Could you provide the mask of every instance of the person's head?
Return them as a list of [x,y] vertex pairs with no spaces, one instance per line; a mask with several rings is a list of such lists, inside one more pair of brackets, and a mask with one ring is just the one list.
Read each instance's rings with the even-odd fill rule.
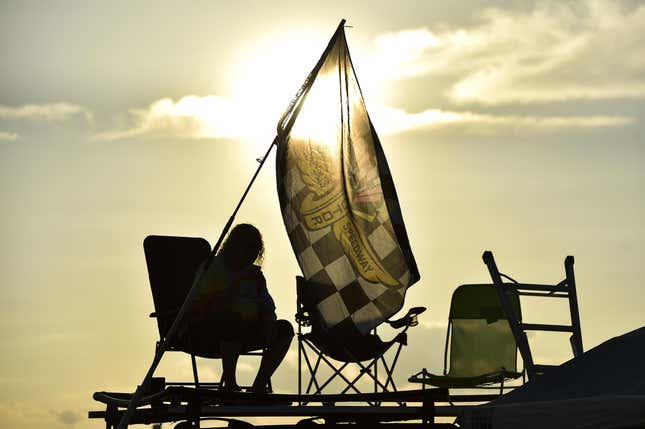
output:
[[254,263],[261,265],[264,253],[264,246],[262,236],[257,228],[250,224],[241,223],[235,226],[230,232],[218,253],[229,267],[236,269],[247,267]]

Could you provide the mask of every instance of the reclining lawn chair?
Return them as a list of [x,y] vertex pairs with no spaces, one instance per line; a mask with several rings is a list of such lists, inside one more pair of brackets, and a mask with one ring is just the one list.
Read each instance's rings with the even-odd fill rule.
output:
[[[409,378],[409,382],[453,389],[499,389],[499,395],[504,394],[505,382],[522,377],[523,371],[517,369],[517,349],[514,337],[494,286],[489,284],[467,284],[457,287],[452,296],[444,354],[444,366],[442,375],[432,374],[424,368]],[[474,402],[479,401],[487,401],[498,396],[489,394],[479,395],[451,395],[451,402],[462,401]],[[519,298],[513,294],[507,298],[521,319]]]
[[[569,340],[574,357],[581,355],[583,350],[575,277],[573,268],[574,262],[573,256],[567,256],[564,261],[565,273],[565,279],[557,284],[537,284],[519,283],[510,277],[499,272],[491,251],[485,251],[482,257],[496,286],[497,291],[507,316],[530,380],[555,366],[535,364],[526,331],[567,332],[572,333]],[[521,318],[519,308],[508,301],[509,291],[519,296],[550,298],[568,298],[571,325],[524,323]],[[510,281],[504,282],[503,277]]]
[[[165,337],[188,293],[195,279],[197,270],[210,254],[211,248],[209,243],[203,238],[196,238],[150,235],[144,241],[144,249],[154,304],[155,310],[150,316],[156,318],[160,337],[156,344],[157,348]],[[209,338],[202,338],[189,328],[172,341],[167,350],[190,353],[194,382],[167,382],[166,385],[186,385],[200,387],[220,387],[222,382],[200,383],[196,363],[196,356],[216,359],[220,358],[215,329]],[[245,351],[244,355],[262,355],[262,346],[257,346]]]
[[[337,338],[327,333],[313,299],[305,291],[312,290],[312,283],[299,276],[297,276],[297,309],[296,320],[298,324],[298,393],[313,394],[327,393],[323,390],[334,381],[342,380],[344,386],[340,393],[343,394],[351,390],[357,393],[362,393],[357,384],[364,376],[373,382],[374,392],[385,392],[397,390],[393,375],[402,347],[407,344],[407,336],[406,332],[409,328],[418,324],[417,316],[426,310],[423,306],[411,308],[406,315],[399,319],[387,322],[393,329],[402,329],[391,341],[383,341],[377,334],[363,335],[357,334],[351,338]],[[304,358],[309,378],[305,391],[303,391],[302,362]],[[331,375],[321,375],[321,363],[331,370]],[[358,366],[358,374],[346,375],[347,371],[352,369],[352,364]],[[385,372],[385,377],[379,377],[378,373],[379,361]],[[386,359],[386,354],[394,345],[393,353],[389,353],[390,363]],[[310,328],[309,332],[303,333],[303,327]]]

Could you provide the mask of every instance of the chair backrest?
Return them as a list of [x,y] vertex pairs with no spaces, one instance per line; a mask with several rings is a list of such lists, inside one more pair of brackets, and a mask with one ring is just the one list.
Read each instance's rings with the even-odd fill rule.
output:
[[[446,354],[450,351],[449,358],[449,367],[444,369],[445,374],[455,377],[466,377],[477,376],[498,371],[502,368],[511,372],[517,372],[517,346],[507,318],[494,286],[489,284],[468,284],[459,286],[454,292],[452,297],[446,346]],[[514,294],[508,297],[517,309],[517,314],[521,315],[519,297]],[[447,366],[448,360],[446,355],[445,364]]]
[[317,339],[322,338],[326,340],[328,339],[323,330],[324,323],[320,314],[316,306],[316,297],[311,293],[316,291],[316,283],[307,280],[301,276],[296,276],[296,287],[297,309],[296,319],[300,330],[302,326],[310,327],[311,332]]
[[197,269],[209,255],[211,250],[210,244],[204,238],[198,238],[151,235],[144,240],[144,249],[158,326],[160,338],[164,338],[175,318],[176,312],[182,305],[193,283]]
[[362,334],[357,330],[347,329],[343,330],[343,336],[339,336],[333,332],[329,332],[324,328],[325,324],[316,305],[319,300],[316,296],[318,284],[307,280],[303,277],[297,275],[296,279],[297,289],[297,312],[296,316],[299,332],[303,326],[311,326],[310,337],[322,352],[339,361],[348,362],[354,362],[368,360],[381,353],[386,349],[387,345],[377,334]]

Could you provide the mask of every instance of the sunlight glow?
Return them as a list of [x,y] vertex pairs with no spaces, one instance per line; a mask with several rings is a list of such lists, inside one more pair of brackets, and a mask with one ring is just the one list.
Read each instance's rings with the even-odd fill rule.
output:
[[[317,33],[303,29],[303,30],[264,36],[240,51],[239,60],[232,66],[229,79],[232,100],[243,119],[237,122],[244,134],[244,138],[258,148],[264,148],[275,134],[277,122],[322,53],[329,37],[328,31]],[[298,119],[295,132],[304,132],[305,127],[319,139],[329,142],[336,139],[336,123],[339,112],[331,103],[338,103],[336,95],[329,87],[335,84],[334,80],[325,82],[326,76],[319,76]],[[374,75],[383,70],[385,64],[371,64],[360,69],[359,79],[364,89],[373,87],[369,82],[376,82]],[[365,58],[357,48],[357,58]]]
[[265,36],[248,45],[241,50],[237,61],[232,67],[229,79],[232,100],[241,114],[239,130],[244,133],[244,138],[258,148],[264,148],[272,139],[276,132],[276,126],[285,109],[313,67],[324,47],[321,43],[328,35],[296,32]]
[[[642,79],[644,63],[639,56],[621,57],[622,51],[635,52],[640,48],[638,35],[645,24],[645,6],[632,10],[622,9],[609,0],[598,0],[590,7],[580,7],[581,17],[571,12],[569,7],[538,7],[531,13],[496,11],[483,12],[477,22],[466,26],[452,25],[414,28],[380,34],[368,40],[361,39],[362,31],[346,31],[353,61],[367,109],[378,133],[393,134],[466,125],[470,131],[489,133],[513,126],[511,122],[519,120],[532,129],[614,127],[635,122],[631,116],[540,116],[512,115],[488,111],[488,106],[588,99],[593,100],[626,98],[637,100],[645,98],[645,84]],[[323,51],[330,36],[329,27],[299,27],[259,33],[253,41],[241,46],[232,60],[212,66],[213,75],[226,76],[223,88],[213,88],[214,95],[159,99],[144,107],[129,110],[127,127],[95,132],[93,140],[112,140],[150,136],[184,139],[229,138],[240,142],[245,151],[251,148],[255,156],[262,154],[275,135],[278,120]],[[91,123],[91,113],[78,106],[58,103],[44,105],[0,106],[0,119],[59,120],[85,115]],[[595,64],[590,74],[588,59],[602,54],[610,60]],[[452,111],[436,108],[445,102],[461,104],[462,108]],[[0,140],[17,140],[22,135],[3,131]],[[414,93],[402,90],[409,85],[415,86]],[[410,103],[407,109],[400,103]]]
[[319,75],[309,93],[301,111],[291,131],[291,135],[296,138],[305,138],[317,144],[327,146],[332,154],[336,152],[334,149],[339,141],[340,123],[341,116],[338,87],[338,76],[334,74],[328,74],[326,75]]
[[175,103],[171,98],[165,98],[157,101],[150,106],[149,111],[143,125],[148,128],[162,128],[170,126],[176,128],[182,128],[187,132],[192,132],[197,138],[210,137],[218,137],[222,138],[235,137],[240,126],[238,122],[239,115],[235,107],[229,100],[215,96],[200,97],[192,95],[181,98]]
[[[316,33],[306,29],[264,36],[240,49],[236,60],[231,61],[227,79],[229,91],[225,94],[204,96],[188,95],[176,101],[170,98],[156,100],[144,109],[133,109],[129,112],[133,118],[134,126],[126,130],[112,130],[99,133],[94,137],[99,140],[112,140],[147,135],[172,136],[178,138],[200,139],[205,138],[229,138],[238,140],[259,155],[264,152],[275,136],[277,123],[324,50],[329,36],[327,31]],[[325,76],[319,76],[300,115],[295,132],[308,133],[321,141],[331,142],[337,140],[338,102],[334,80],[325,82]],[[385,95],[388,82],[388,58],[368,55],[358,45],[353,51],[359,65],[355,65],[369,110],[379,110],[380,106],[385,106]],[[382,128],[397,129],[402,127],[383,124]]]

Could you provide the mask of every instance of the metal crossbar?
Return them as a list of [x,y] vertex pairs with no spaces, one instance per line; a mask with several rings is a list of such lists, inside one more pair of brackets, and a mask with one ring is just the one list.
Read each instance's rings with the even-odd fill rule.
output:
[[[392,384],[394,392],[396,391],[396,387],[392,378],[392,371],[385,365],[385,369],[387,374],[386,383],[384,384],[378,379],[376,370],[379,358],[385,364],[385,360],[384,361],[383,355],[380,356],[375,358],[371,361],[369,365],[365,366],[360,362],[355,362],[362,368],[357,377],[351,382],[350,386],[346,387],[341,393],[345,393],[351,387],[364,375],[368,375],[375,383],[379,387],[381,387],[382,391],[387,392],[389,391],[387,385]],[[369,369],[373,366],[375,370],[373,374]],[[399,344],[397,355],[403,345]],[[399,402],[400,405],[403,405],[403,402]]]
[[[333,380],[337,376],[343,379],[347,384],[351,384],[350,380],[341,373],[350,364],[346,361],[339,369],[334,365],[309,341],[303,338],[302,342],[311,348],[311,350],[317,353],[317,359],[313,370],[308,356],[306,353],[306,349],[303,348],[303,353],[309,372],[311,378],[306,390],[305,394],[311,394],[312,381],[316,386],[316,390],[312,394],[320,394],[326,386],[330,384]],[[320,366],[320,362],[325,362],[335,373],[331,376],[321,385],[317,381],[316,375]],[[357,388],[353,387],[353,390],[357,393],[362,393]],[[300,386],[299,387],[299,393],[301,393]]]
[[[351,362],[357,364],[360,368],[359,373],[351,380],[342,373],[350,364],[350,362],[343,362],[341,365],[336,365],[328,358],[309,340],[299,333],[299,350],[305,363],[309,375],[309,379],[304,394],[322,394],[325,388],[338,378],[343,380],[346,385],[340,394],[344,394],[351,390],[359,394],[363,393],[357,388],[357,384],[365,375],[375,383],[375,392],[379,388],[384,392],[397,391],[396,385],[393,379],[393,372],[399,357],[403,345],[399,343],[392,362],[389,366],[383,355],[378,356],[373,359],[367,364],[360,362]],[[319,379],[319,371],[321,367],[321,362],[331,369],[332,374],[323,381]],[[376,370],[379,360],[382,364],[386,374],[385,381],[379,380]],[[311,358],[307,352],[307,349],[317,355],[313,364]],[[302,392],[301,378],[299,381],[299,394],[303,393]],[[377,406],[379,402],[366,401],[371,405]],[[402,401],[397,401],[401,406],[405,403]]]

